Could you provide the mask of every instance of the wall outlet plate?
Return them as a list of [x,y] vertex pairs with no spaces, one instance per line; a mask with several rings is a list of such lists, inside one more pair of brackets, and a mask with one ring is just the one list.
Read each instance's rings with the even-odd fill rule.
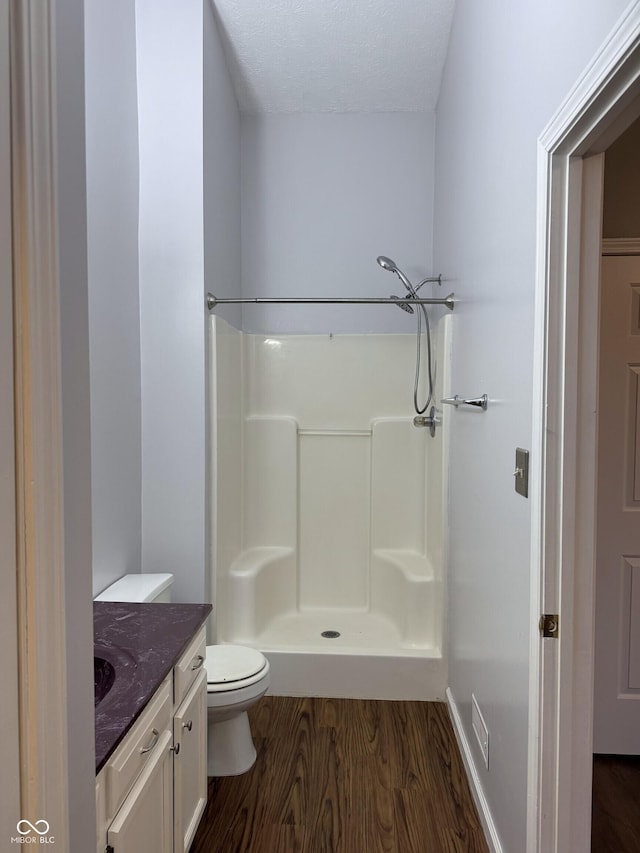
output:
[[482,753],[485,765],[488,770],[489,764],[489,734],[488,729],[481,712],[478,703],[473,693],[471,698],[472,716],[472,726]]

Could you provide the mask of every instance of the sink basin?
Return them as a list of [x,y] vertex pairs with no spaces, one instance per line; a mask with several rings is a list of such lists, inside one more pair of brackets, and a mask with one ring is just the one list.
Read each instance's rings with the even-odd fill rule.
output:
[[111,643],[94,642],[94,709],[101,711],[105,710],[105,706],[110,705],[112,700],[116,701],[133,688],[136,680],[137,662],[131,652]]
[[104,699],[111,689],[115,681],[116,673],[113,664],[104,658],[98,656],[94,656],[94,708]]

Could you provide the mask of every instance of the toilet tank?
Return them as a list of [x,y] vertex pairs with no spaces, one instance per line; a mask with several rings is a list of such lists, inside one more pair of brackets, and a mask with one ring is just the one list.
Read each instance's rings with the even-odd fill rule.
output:
[[170,573],[143,573],[139,574],[127,574],[108,587],[93,600],[97,601],[130,602],[146,602],[165,603],[171,601],[171,586],[175,577]]

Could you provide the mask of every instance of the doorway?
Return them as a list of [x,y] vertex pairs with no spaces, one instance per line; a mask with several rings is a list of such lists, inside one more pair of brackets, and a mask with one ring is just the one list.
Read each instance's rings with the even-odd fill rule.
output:
[[[534,474],[531,674],[530,802],[528,845],[529,851],[588,851],[591,844],[595,568],[596,564],[597,438],[598,313],[604,153],[640,115],[640,5],[633,4],[542,135],[539,142],[538,244],[539,248],[536,324],[536,398],[534,402]],[[541,613],[559,614],[559,638],[542,639],[536,627]]]
[[640,525],[638,521],[640,497],[640,285],[640,120],[636,120],[605,152],[602,255],[599,308],[598,403],[594,643],[592,853],[626,853],[640,848]]

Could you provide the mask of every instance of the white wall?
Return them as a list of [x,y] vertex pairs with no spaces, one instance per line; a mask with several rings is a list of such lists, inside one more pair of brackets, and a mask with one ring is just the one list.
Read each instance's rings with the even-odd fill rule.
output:
[[140,325],[138,271],[138,126],[134,0],[115,0],[107,5],[101,0],[85,0],[85,68],[89,313],[91,408],[93,591],[96,595],[124,573],[141,571],[141,440]]
[[[204,180],[204,292],[211,292],[220,297],[240,296],[241,258],[240,163],[240,116],[234,91],[226,64],[212,0],[204,0],[203,102]],[[206,461],[207,483],[205,495],[205,598],[214,604],[210,625],[215,624],[215,584],[211,574],[215,562],[211,558],[212,538],[216,536],[213,523],[212,501],[215,502],[211,447],[206,441]],[[216,315],[239,329],[241,325],[241,305],[231,305],[216,311]],[[205,346],[208,350],[210,339],[209,326],[214,320],[205,312]],[[222,495],[222,502],[229,505],[229,516],[233,515],[233,501]],[[209,410],[209,384],[205,390],[207,418]],[[207,419],[207,432],[212,428]]]
[[[385,113],[351,114],[310,114],[242,116],[242,296],[385,296],[404,292],[398,278],[376,266],[377,255],[390,255],[414,282],[432,273],[434,115],[427,113]],[[322,332],[412,331],[415,320],[399,309],[388,306],[264,306],[243,308],[243,328],[253,332]]]
[[[204,149],[204,259],[205,291],[210,291],[219,297],[240,296],[241,260],[240,164],[240,117],[236,98],[226,65],[213,7],[213,0],[203,0],[204,20],[203,89],[204,108],[203,127]],[[241,307],[236,305],[218,309],[215,313],[237,328],[241,327]]]
[[[175,600],[203,600],[208,588],[207,567],[205,400],[205,279],[215,279],[217,295],[230,295],[239,288],[240,247],[239,180],[239,119],[209,1],[197,0],[136,0],[136,16],[140,170],[140,225],[139,229],[142,411],[142,571],[170,571],[176,575]],[[240,318],[237,310],[229,316]]]
[[58,0],[54,5],[56,44],[56,136],[60,307],[64,530],[66,641],[68,756],[68,775],[61,783],[69,786],[69,853],[84,853],[95,846],[95,788],[93,689],[92,661],[93,629],[91,557],[91,467],[89,383],[89,340],[87,284],[84,62],[84,0]]
[[[490,395],[489,411],[479,418],[459,410],[452,419],[450,466],[450,683],[505,852],[525,850],[528,700],[530,502],[514,493],[514,448],[531,446],[532,348],[536,229],[536,139],[625,7],[625,0],[569,0],[561,4],[547,0],[520,2],[458,0],[437,113],[436,155],[435,264],[451,279],[460,302],[454,316],[452,393]],[[475,692],[490,731],[490,769],[485,771],[470,724],[470,693]]]
[[203,275],[204,271],[203,226],[203,156],[202,1],[190,0],[177,4],[171,0],[136,0],[140,174],[140,220],[139,224],[142,418],[142,571],[171,571],[176,575],[175,600],[202,600],[204,587],[204,496],[205,492]]

